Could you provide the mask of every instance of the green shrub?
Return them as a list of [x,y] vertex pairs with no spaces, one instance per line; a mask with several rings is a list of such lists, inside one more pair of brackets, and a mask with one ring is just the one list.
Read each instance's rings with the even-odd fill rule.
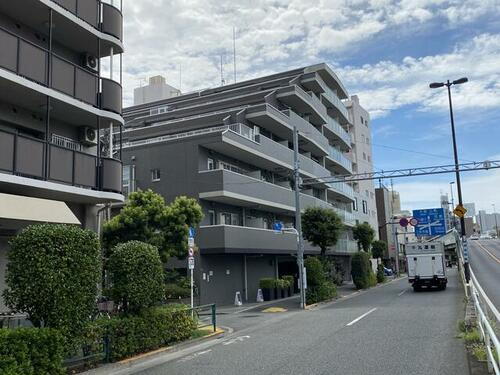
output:
[[293,275],[287,275],[283,276],[283,279],[287,281],[289,286],[289,287],[293,287],[294,285],[295,279]]
[[332,298],[336,297],[337,293],[336,287],[334,283],[330,281],[325,281],[320,285],[318,285],[311,287],[308,284],[308,288],[306,292],[306,304],[312,304],[332,299]]
[[94,327],[94,332],[101,332],[109,337],[110,347],[110,359],[114,361],[145,352],[157,349],[172,343],[185,340],[191,337],[197,326],[196,321],[192,318],[190,310],[183,305],[169,305],[167,306],[150,308],[142,311],[136,315],[126,315],[114,317],[110,319],[101,319],[93,323]]
[[190,292],[191,294],[190,288],[185,288],[176,284],[168,284],[166,285],[165,286],[165,295],[167,299],[180,299],[190,297]]
[[378,240],[374,241],[373,241],[371,250],[373,258],[377,259],[378,258],[383,258],[387,255],[388,249],[387,245],[384,241]]
[[263,278],[259,280],[259,285],[260,289],[272,289],[276,287],[276,280],[272,278]]
[[467,331],[469,332],[464,333],[463,337],[465,341],[466,344],[478,344],[482,342],[481,336],[478,330],[479,329],[474,329],[471,331]]
[[378,283],[382,283],[386,281],[386,277],[384,271],[384,266],[381,264],[379,264],[377,268],[377,273],[376,278],[377,276],[377,281]]
[[162,263],[157,248],[151,245],[137,241],[131,241],[114,247],[108,263],[108,268],[110,275],[111,286],[108,292],[110,298],[122,306],[126,312],[137,312],[141,310],[155,305],[164,299],[164,293],[165,291],[163,282],[164,278]]
[[6,274],[7,288],[4,292],[5,302],[12,310],[25,312],[35,327],[46,327],[59,329],[66,337],[74,338],[83,330],[94,308],[101,274],[100,246],[96,234],[87,230],[83,230],[76,226],[54,224],[30,225],[12,240],[8,257],[9,261]]
[[351,274],[355,285],[357,289],[365,289],[369,287],[377,284],[377,279],[373,272],[371,267],[370,256],[367,252],[358,252],[353,255],[351,262]]
[[62,365],[65,341],[64,337],[59,331],[48,328],[21,328],[13,330],[7,329],[0,329],[0,374],[7,375],[62,375],[66,373]]
[[305,260],[304,264],[306,268],[307,272],[307,285],[309,289],[316,286],[322,286],[326,279],[324,268],[322,262],[316,257],[309,257]]

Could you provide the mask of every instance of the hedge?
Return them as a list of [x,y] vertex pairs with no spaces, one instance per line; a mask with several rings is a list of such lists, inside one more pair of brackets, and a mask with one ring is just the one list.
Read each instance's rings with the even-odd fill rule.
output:
[[277,287],[276,279],[270,278],[261,278],[259,281],[259,287],[262,289],[273,289],[276,287]]
[[62,365],[64,356],[65,346],[65,342],[64,338],[60,332],[56,330],[48,328],[21,328],[17,329],[0,329],[0,374],[5,375],[62,375],[67,373]]
[[307,272],[307,279],[306,302],[308,304],[312,304],[334,298],[337,294],[336,288],[332,281],[327,280],[324,265],[317,257],[310,257],[305,260],[305,265]]
[[357,289],[365,289],[369,287],[377,285],[377,279],[371,268],[370,256],[367,252],[360,251],[353,255],[351,262],[351,274],[355,285]]
[[382,283],[386,281],[386,277],[384,271],[384,266],[381,264],[379,264],[377,268],[377,273],[376,278],[377,276],[377,281],[378,283]]
[[183,305],[169,305],[162,307],[156,307],[147,309],[136,315],[124,315],[113,317],[110,319],[104,318],[93,322],[89,328],[88,339],[92,342],[99,342],[102,337],[107,336],[109,340],[109,360],[114,361],[160,348],[174,342],[185,340],[191,337],[197,326],[195,319],[192,318],[190,310]]

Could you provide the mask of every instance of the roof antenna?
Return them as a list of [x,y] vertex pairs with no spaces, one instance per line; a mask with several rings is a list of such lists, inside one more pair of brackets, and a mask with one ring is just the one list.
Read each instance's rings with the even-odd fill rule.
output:
[[221,53],[220,60],[220,72],[221,82],[221,86],[224,86],[225,84],[224,74],[223,69],[223,56]]
[[233,27],[233,56],[234,74],[234,83],[238,82],[237,81],[236,58],[236,29],[237,28]]

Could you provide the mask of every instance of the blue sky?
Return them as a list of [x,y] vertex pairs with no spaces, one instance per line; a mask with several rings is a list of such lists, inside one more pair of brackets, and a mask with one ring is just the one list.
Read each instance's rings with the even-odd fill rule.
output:
[[[344,82],[350,94],[358,94],[361,102],[371,113],[373,134],[373,159],[376,168],[385,170],[453,163],[446,90],[429,90],[429,82],[468,77],[470,82],[454,89],[455,114],[460,157],[464,161],[477,161],[500,158],[500,0],[305,0],[143,0],[124,3],[126,53],[124,57],[125,103],[131,105],[133,88],[152,75],[164,74],[170,84],[182,88],[183,92],[220,85],[219,63],[222,54],[226,81],[232,82],[232,31],[236,27],[238,81],[324,61],[330,64]],[[412,209],[438,206],[440,192],[447,192],[454,175],[438,175],[418,178],[394,180],[395,188],[401,192],[403,208]],[[500,208],[500,171],[463,173],[464,200],[490,211],[492,202]]]

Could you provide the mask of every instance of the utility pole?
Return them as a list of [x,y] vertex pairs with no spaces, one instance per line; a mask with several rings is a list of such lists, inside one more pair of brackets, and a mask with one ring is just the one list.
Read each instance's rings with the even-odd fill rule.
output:
[[451,203],[452,207],[451,209],[453,220],[453,226],[456,230],[456,221],[455,214],[453,212],[455,208],[454,203],[453,187],[454,181],[450,182],[451,199]]
[[398,277],[400,276],[399,263],[399,249],[398,236],[397,229],[395,221],[394,204],[394,194],[393,181],[391,178],[391,216],[392,230],[394,239],[396,267],[396,273]]
[[495,229],[497,240],[499,237],[499,233],[497,220],[497,216],[496,211],[495,204],[492,204],[493,208],[493,212],[495,220]]
[[[445,86],[447,87],[452,135],[453,146],[456,178],[459,206],[463,207],[462,191],[461,186],[459,163],[458,153],[456,139],[453,109],[451,91],[451,86],[461,84],[468,82],[466,77],[453,81],[447,80],[446,84],[443,82],[431,83],[429,88],[439,88]],[[464,273],[467,284],[470,280],[469,257],[467,247],[467,243],[465,227],[465,219],[463,215],[460,218],[461,234],[464,252]]]
[[294,162],[294,177],[295,199],[295,219],[297,234],[297,263],[299,270],[300,299],[300,305],[302,309],[305,309],[306,305],[305,287],[306,283],[304,279],[304,249],[302,236],[301,221],[300,196],[300,166],[298,146],[298,131],[296,126],[294,123],[293,134]]

